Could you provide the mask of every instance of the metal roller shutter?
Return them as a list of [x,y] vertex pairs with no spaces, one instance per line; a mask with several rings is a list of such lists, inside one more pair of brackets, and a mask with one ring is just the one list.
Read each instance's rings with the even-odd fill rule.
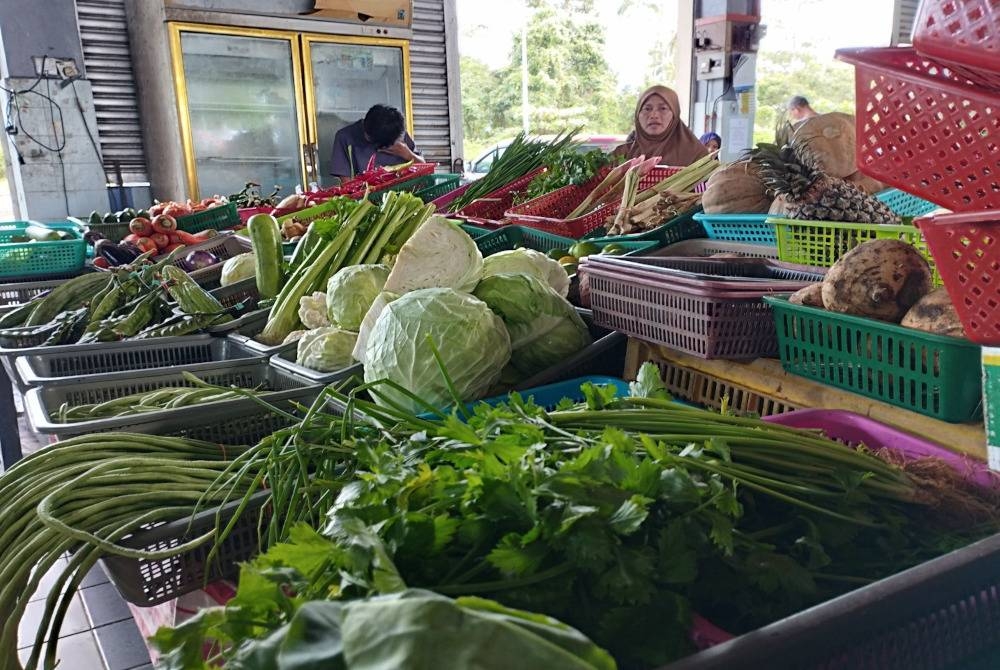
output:
[[91,82],[97,119],[98,135],[106,173],[110,180],[116,180],[116,170],[120,170],[125,183],[148,182],[134,75],[132,69],[125,13],[124,0],[76,0],[76,6],[84,58],[85,77]]
[[444,0],[414,0],[413,7],[412,39],[410,48],[414,135],[418,146],[427,160],[447,164],[452,160],[446,55]]
[[919,0],[896,0],[894,11],[894,23],[891,44],[911,44],[911,37],[919,5]]

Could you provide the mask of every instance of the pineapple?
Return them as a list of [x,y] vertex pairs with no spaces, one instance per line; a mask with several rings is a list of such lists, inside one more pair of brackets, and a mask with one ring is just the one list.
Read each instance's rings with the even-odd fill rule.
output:
[[784,197],[786,204],[786,218],[802,220],[830,221],[881,224],[897,224],[901,221],[884,203],[869,195],[853,184],[826,174],[820,169],[818,160],[814,152],[804,145],[787,145],[779,149],[776,145],[761,143],[750,152],[750,159],[759,167],[759,176],[773,194]]

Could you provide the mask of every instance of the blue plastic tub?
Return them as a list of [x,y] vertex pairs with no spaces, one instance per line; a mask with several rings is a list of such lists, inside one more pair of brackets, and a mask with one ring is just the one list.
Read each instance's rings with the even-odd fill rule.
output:
[[[523,398],[533,400],[536,404],[547,410],[553,410],[565,397],[575,402],[581,402],[585,399],[580,387],[585,383],[589,382],[598,385],[609,385],[615,388],[619,397],[627,397],[629,393],[629,383],[619,378],[604,376],[587,376],[518,391],[512,391],[520,394]],[[465,407],[471,411],[479,404],[484,403],[494,407],[508,400],[510,394],[505,394],[467,403]],[[433,413],[420,414],[421,418],[435,418]]]

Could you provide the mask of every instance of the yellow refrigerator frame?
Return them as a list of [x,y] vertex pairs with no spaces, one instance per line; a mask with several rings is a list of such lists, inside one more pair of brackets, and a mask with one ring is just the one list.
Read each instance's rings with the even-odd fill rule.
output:
[[198,174],[180,35],[186,31],[217,35],[285,40],[289,42],[300,150],[299,161],[301,183],[304,187],[312,180],[317,180],[318,158],[316,154],[319,135],[316,104],[317,98],[313,81],[312,44],[331,44],[359,45],[400,48],[401,54],[404,109],[408,130],[413,136],[413,102],[410,63],[409,39],[365,37],[279,30],[178,22],[168,22],[169,46],[181,141],[189,197],[195,200],[202,198],[198,183]]

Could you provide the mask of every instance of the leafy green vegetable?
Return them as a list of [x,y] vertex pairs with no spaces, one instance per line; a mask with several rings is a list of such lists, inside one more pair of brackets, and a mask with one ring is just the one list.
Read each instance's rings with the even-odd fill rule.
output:
[[481,279],[483,270],[483,257],[477,246],[468,234],[452,221],[440,216],[431,216],[402,246],[383,289],[397,294],[424,288],[453,288],[460,291],[471,291]]
[[591,343],[589,331],[573,306],[542,281],[531,275],[519,274],[502,274],[484,278],[473,294],[482,300],[503,319],[511,340],[511,362],[518,371],[527,374],[536,373],[565,360]]
[[[511,354],[510,338],[503,323],[486,304],[470,295],[447,288],[428,288],[407,293],[387,305],[376,321],[368,338],[365,354],[365,382],[389,379],[419,397],[426,405],[442,407],[450,404],[455,398],[441,367],[446,370],[460,399],[473,400],[484,396],[498,379]],[[382,403],[423,412],[422,406],[395,388],[383,388],[376,397]],[[440,362],[435,355],[435,348],[440,356]]]
[[558,262],[535,250],[524,248],[519,248],[490,255],[484,259],[483,270],[483,279],[500,274],[521,274],[534,276],[547,284],[558,294],[564,298],[568,295],[570,280],[565,270]]
[[574,147],[567,147],[546,161],[547,171],[532,181],[527,190],[522,200],[528,200],[568,185],[578,185],[586,183],[595,177],[601,169],[611,165],[614,161],[612,156],[598,149],[582,153]]
[[380,264],[363,264],[342,268],[329,279],[326,292],[326,307],[330,324],[338,326],[347,330],[358,331],[365,315],[378,295],[383,289],[389,274],[389,266]]
[[296,363],[317,371],[326,372],[331,372],[343,369],[355,363],[352,354],[357,338],[357,333],[349,331],[333,326],[325,326],[308,331],[298,339]]
[[227,286],[242,280],[250,278],[255,276],[255,257],[253,252],[246,252],[229,258],[224,263],[222,269],[220,282],[221,286]]

